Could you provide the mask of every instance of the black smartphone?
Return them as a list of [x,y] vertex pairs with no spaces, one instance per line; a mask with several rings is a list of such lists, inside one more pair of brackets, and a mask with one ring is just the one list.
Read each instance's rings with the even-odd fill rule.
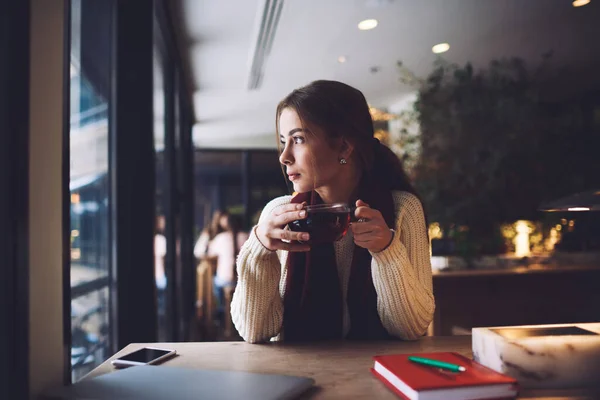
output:
[[122,356],[112,361],[111,364],[119,368],[141,365],[149,365],[156,364],[173,356],[177,353],[175,350],[147,347],[145,347]]

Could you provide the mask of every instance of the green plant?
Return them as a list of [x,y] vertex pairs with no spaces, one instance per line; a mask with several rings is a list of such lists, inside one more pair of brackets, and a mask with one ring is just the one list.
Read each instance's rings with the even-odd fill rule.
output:
[[390,121],[390,125],[395,125],[394,134],[390,135],[388,147],[395,152],[402,161],[404,167],[408,175],[413,177],[417,165],[421,156],[421,135],[419,121],[419,114],[414,107],[397,112],[395,120]]
[[431,74],[425,79],[418,78],[400,63],[401,80],[416,86],[419,92],[412,118],[418,118],[421,151],[412,171],[416,185],[422,197],[431,220],[439,221],[446,230],[452,224],[468,226],[468,231],[461,236],[461,242],[475,241],[473,245],[477,252],[492,251],[496,245],[500,224],[521,219],[536,219],[538,207],[543,200],[577,189],[578,183],[573,180],[573,171],[580,171],[593,154],[572,138],[582,131],[582,111],[577,105],[557,105],[545,100],[546,90],[556,77],[567,72],[551,65],[551,54],[545,54],[538,68],[529,68],[518,58],[494,60],[486,68],[476,71],[471,64],[459,66],[438,58]]

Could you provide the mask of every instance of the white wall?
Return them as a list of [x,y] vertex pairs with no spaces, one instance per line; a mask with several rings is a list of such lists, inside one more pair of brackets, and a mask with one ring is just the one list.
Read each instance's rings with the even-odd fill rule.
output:
[[30,347],[29,364],[30,394],[34,398],[46,387],[62,383],[64,367],[63,356],[63,331],[62,240],[62,211],[61,180],[63,109],[63,44],[64,0],[31,0],[30,96],[30,202],[29,229],[30,233],[29,284],[30,299],[29,304],[29,336]]
[[[277,149],[277,140],[274,127],[272,131],[260,134],[252,133],[256,131],[252,126],[247,126],[237,121],[230,121],[227,123],[196,123],[193,128],[193,143],[195,148],[204,149]],[[231,132],[238,132],[232,134]]]

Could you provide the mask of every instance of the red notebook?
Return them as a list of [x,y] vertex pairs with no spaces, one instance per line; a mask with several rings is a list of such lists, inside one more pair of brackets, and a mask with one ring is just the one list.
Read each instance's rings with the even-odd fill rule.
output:
[[[492,370],[457,353],[451,352],[429,353],[388,355],[382,355],[374,356],[375,364],[371,371],[377,377],[389,388],[404,399],[413,400],[438,400],[498,399],[514,398],[519,390],[515,379]],[[410,355],[442,361],[462,366],[467,369],[462,372],[453,372],[415,363],[407,359]]]

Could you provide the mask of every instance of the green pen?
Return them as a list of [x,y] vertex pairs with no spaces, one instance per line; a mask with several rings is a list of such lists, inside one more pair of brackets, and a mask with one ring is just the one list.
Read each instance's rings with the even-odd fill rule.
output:
[[467,371],[465,367],[445,362],[432,359],[425,358],[412,356],[408,356],[408,360],[420,364],[439,368],[449,370],[453,372],[460,372]]

